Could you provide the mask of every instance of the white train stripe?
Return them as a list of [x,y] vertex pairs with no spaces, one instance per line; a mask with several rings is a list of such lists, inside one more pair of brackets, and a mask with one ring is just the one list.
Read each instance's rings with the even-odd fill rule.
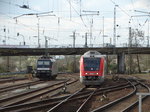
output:
[[51,70],[51,68],[37,68],[37,70]]

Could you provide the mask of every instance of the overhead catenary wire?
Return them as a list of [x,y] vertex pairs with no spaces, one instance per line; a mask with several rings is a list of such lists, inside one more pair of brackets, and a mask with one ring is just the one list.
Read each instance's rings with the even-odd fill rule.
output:
[[[63,12],[70,12],[69,10],[67,11],[58,10],[60,11],[54,11],[54,13],[57,12],[61,13],[62,11],[62,14],[62,15],[60,15],[56,14],[56,18],[60,17],[58,18],[62,19],[60,24],[62,25],[61,28],[62,28],[61,31],[70,32],[69,28],[68,30],[67,28],[69,27],[65,27],[63,24],[67,23],[68,24],[67,22],[74,23],[73,25],[71,24],[73,27],[75,23],[76,24],[77,28],[79,24],[82,28],[83,31],[84,28],[86,24],[86,29],[88,25],[89,28],[87,21],[88,22],[87,20],[90,19],[86,16],[87,17],[82,17],[80,11],[78,10],[78,6],[76,7],[77,6],[72,3],[71,6],[71,8],[73,12],[70,13],[73,13],[71,17],[73,18],[72,19],[70,22],[69,17],[67,17],[63,15],[64,13]],[[33,31],[35,30],[36,32],[37,29],[35,25],[33,26],[25,22],[22,22],[21,19],[18,23],[18,26],[19,24],[21,28],[21,25],[25,27],[25,29],[31,29]],[[49,25],[48,23],[49,27],[48,25],[48,31],[50,30],[57,31],[57,28],[54,27]],[[42,23],[40,30],[42,30],[42,27],[44,27],[45,23]],[[121,8],[122,10],[118,10],[122,12],[123,9],[125,12],[123,13],[127,12],[128,12],[128,11]],[[74,20],[73,16],[74,18],[75,16],[79,17],[77,19],[75,18]],[[9,0],[11,4],[12,3],[13,5],[13,2]],[[106,11],[107,13],[109,12],[113,12],[111,11]],[[98,28],[94,26],[93,31],[95,27],[96,28]],[[54,2],[54,0],[53,0],[53,4]],[[84,9],[83,6],[82,9]],[[77,15],[75,14],[76,12],[77,14]],[[16,8],[18,9],[17,6]],[[70,0],[66,0],[68,1]],[[68,14],[67,16],[69,16]],[[134,19],[133,17],[132,19]],[[64,20],[65,22],[63,22]],[[83,26],[82,24],[83,22]],[[54,6],[53,7],[54,9]],[[129,14],[130,16],[130,13]],[[41,20],[42,22],[42,19]]]
[[[135,8],[133,2],[133,0],[131,0],[132,6],[134,10]],[[137,22],[140,23],[138,18],[137,17]],[[134,12],[134,14],[135,14],[135,13]]]
[[[29,29],[33,31],[36,31],[37,30],[37,26],[33,26],[29,25],[23,23],[18,20],[17,19],[17,24],[13,22],[8,22],[8,24],[15,24],[19,26],[20,26],[20,25]],[[80,25],[82,24],[75,21],[72,20],[71,22],[69,19],[61,17],[58,17],[68,22],[74,23],[76,26],[77,24]],[[48,28],[49,30],[53,30],[53,31],[58,29],[56,28]],[[42,28],[39,29],[42,30]],[[67,31],[70,32],[72,31]],[[12,18],[11,17],[11,19],[12,19]],[[63,29],[62,28],[62,30],[63,30]],[[65,30],[65,29],[64,28],[64,30]]]
[[112,0],[110,0],[115,6],[116,4],[118,8],[123,12],[125,13],[123,14],[125,14],[130,17],[131,17],[128,13],[117,4]]
[[[81,16],[81,20],[84,22],[82,17]],[[78,13],[78,16],[79,14],[77,10],[76,13]],[[63,18],[62,16],[61,19]],[[71,21],[74,22],[76,21]],[[60,11],[59,10],[59,12],[60,12]],[[80,23],[79,22],[79,24],[80,24]]]
[[[129,24],[132,19],[133,23],[134,21],[133,17],[129,14],[125,11],[127,10],[122,9],[117,3],[112,0],[110,0],[115,6],[116,4],[118,8],[125,14],[129,17],[130,17],[130,19]],[[134,26],[136,27],[137,25],[136,26],[134,22]],[[139,21],[138,24],[139,26]]]
[[[20,26],[22,26],[25,28],[32,30],[32,31],[36,31],[38,29],[34,28],[34,26],[31,26],[31,25],[27,25],[23,23],[21,21],[18,21],[16,25],[20,27]],[[83,24],[80,23],[75,21],[71,21],[72,23],[77,24],[81,26]],[[17,4],[14,4],[10,2],[9,4],[14,5],[14,6],[17,6],[17,7],[20,6],[20,5]],[[64,17],[58,17],[67,21],[69,21],[67,18],[64,18]],[[84,22],[82,17],[80,17],[82,22]],[[52,30],[57,30],[55,28],[52,28],[50,30],[52,29]],[[12,22],[8,22],[12,24],[16,24]],[[7,4],[9,3],[4,1]],[[12,17],[9,16],[12,19]],[[74,8],[75,11],[75,8]],[[6,15],[7,16],[7,15]],[[57,16],[56,16],[57,17]],[[85,23],[84,23],[85,24]],[[85,26],[85,25],[84,26]],[[35,26],[36,27],[36,26]],[[41,29],[40,30],[41,30]],[[69,31],[68,32],[69,32]]]
[[[87,28],[87,26],[83,20],[82,16],[80,14],[72,5],[71,3],[70,5],[73,9],[79,16],[84,26]],[[69,3],[69,0],[66,1]]]

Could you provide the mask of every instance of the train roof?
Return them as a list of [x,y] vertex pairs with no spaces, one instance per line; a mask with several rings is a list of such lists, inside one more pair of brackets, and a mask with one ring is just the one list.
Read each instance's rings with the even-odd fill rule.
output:
[[40,57],[37,61],[42,60],[51,60],[53,62],[57,61],[51,57],[45,56]]
[[92,50],[85,52],[83,55],[83,57],[104,57],[104,55],[103,55],[97,51],[93,50]]
[[52,57],[44,56],[43,56],[38,59],[52,59]]

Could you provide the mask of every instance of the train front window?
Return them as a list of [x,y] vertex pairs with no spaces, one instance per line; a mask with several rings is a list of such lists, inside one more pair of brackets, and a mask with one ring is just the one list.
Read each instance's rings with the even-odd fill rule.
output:
[[100,68],[100,58],[85,58],[83,59],[84,63],[84,70],[87,71],[98,71]]
[[37,65],[43,65],[43,61],[38,61]]
[[51,66],[51,64],[50,60],[38,60],[37,65],[38,67],[42,67],[45,66],[43,67],[50,66]]
[[44,65],[50,65],[50,61],[44,61],[44,63],[43,61]]

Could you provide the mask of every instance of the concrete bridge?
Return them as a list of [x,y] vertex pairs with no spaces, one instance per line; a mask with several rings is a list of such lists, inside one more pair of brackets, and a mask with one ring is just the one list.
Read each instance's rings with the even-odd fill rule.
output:
[[96,50],[103,54],[109,54],[107,55],[118,54],[122,54],[120,53],[129,54],[150,54],[150,46],[149,48],[145,47],[130,47],[132,48],[124,47],[111,48],[103,47],[105,48],[102,47],[98,48],[46,48],[48,49],[42,48],[0,48],[0,56],[34,56],[43,55],[47,52],[51,55],[81,55],[90,50]]
[[118,73],[125,73],[125,55],[134,54],[150,54],[150,48],[148,47],[130,47],[132,48],[126,47],[109,48],[105,47],[101,47],[99,48],[0,48],[0,56],[32,56],[45,55],[46,52],[50,54],[48,55],[81,55],[90,50],[95,50],[103,54],[108,55],[117,55],[118,65]]

